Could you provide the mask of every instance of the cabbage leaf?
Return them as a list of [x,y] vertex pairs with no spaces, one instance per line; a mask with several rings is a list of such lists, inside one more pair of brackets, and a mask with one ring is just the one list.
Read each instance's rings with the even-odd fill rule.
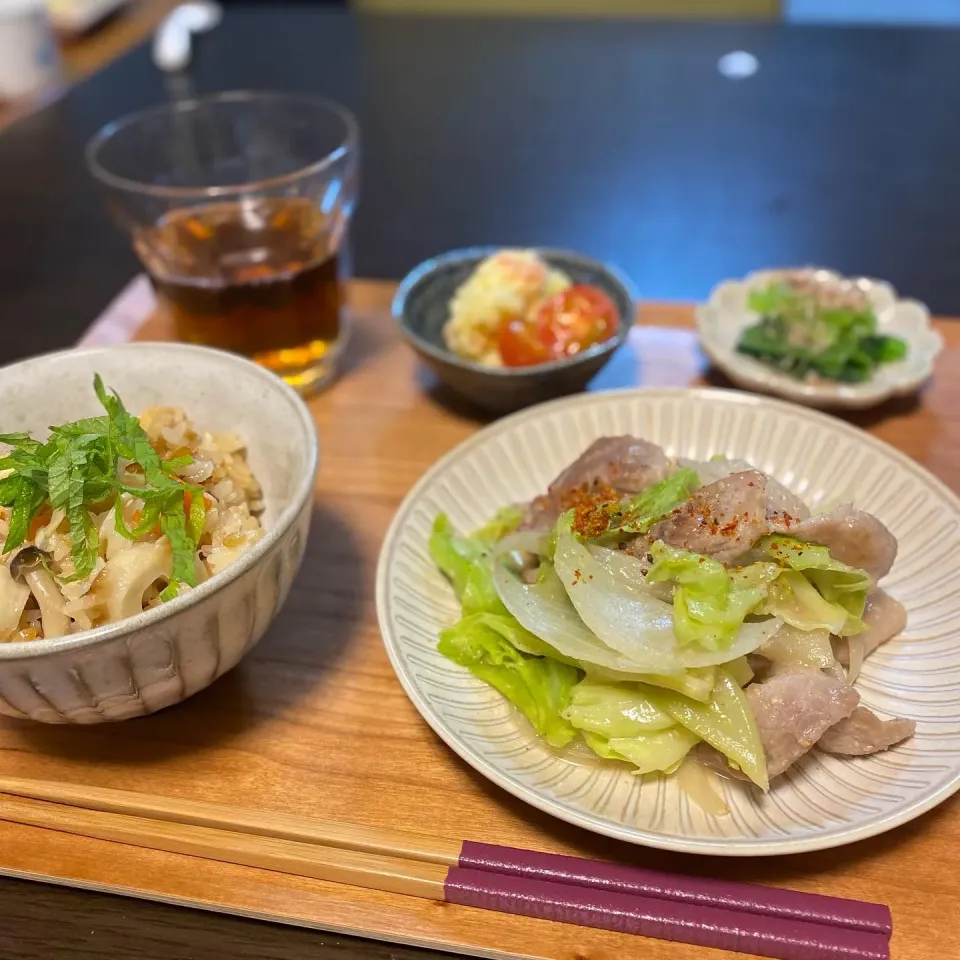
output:
[[428,549],[432,560],[450,581],[461,604],[464,616],[484,612],[503,615],[507,612],[499,598],[493,580],[490,558],[491,544],[481,539],[461,535],[456,532],[445,514],[441,514],[436,517],[428,543]]
[[677,644],[670,605],[652,594],[642,582],[632,583],[617,579],[601,566],[583,543],[568,533],[558,535],[554,560],[556,571],[579,618],[607,646],[618,651],[632,663],[635,671],[658,673],[677,673],[683,666],[677,656]]
[[487,544],[492,545],[500,541],[504,536],[515,531],[523,519],[523,510],[518,506],[507,506],[497,511],[493,518],[472,534],[471,539]]
[[831,643],[829,629],[802,630],[788,623],[784,623],[780,630],[757,651],[762,656],[773,663],[795,666],[802,666],[823,669],[831,667],[836,660]]
[[704,704],[668,691],[649,688],[646,693],[653,703],[698,737],[711,745],[739,767],[750,779],[764,790],[768,787],[765,755],[756,722],[742,689],[724,669],[720,668],[710,703]]
[[804,632],[809,632],[824,629],[839,636],[846,635],[848,624],[853,626],[852,633],[859,632],[858,622],[842,606],[828,602],[801,572],[784,569],[769,589],[767,597],[757,609],[756,613],[772,615]]
[[773,564],[754,564],[734,576],[717,560],[657,541],[649,548],[654,561],[647,578],[651,582],[671,581],[675,583],[673,606],[674,632],[682,645],[697,644],[709,650],[720,651],[731,646],[746,618],[766,597],[769,582],[777,577],[781,571]]
[[438,651],[444,656],[469,670],[474,676],[494,687],[523,713],[541,736],[553,747],[563,747],[576,737],[577,731],[563,715],[571,700],[571,691],[582,675],[576,668],[548,657],[535,657],[521,653],[488,621],[475,617],[468,617],[440,632]]
[[646,696],[642,688],[634,684],[603,683],[587,678],[573,687],[571,703],[562,714],[578,729],[591,732],[607,738],[626,738],[639,736],[674,726],[676,722],[672,716],[659,708]]
[[865,570],[847,565],[831,556],[827,547],[808,543],[787,536],[766,536],[756,543],[756,548],[770,556],[778,563],[802,574],[816,589],[825,601],[846,610],[849,617],[840,634],[846,636],[863,630],[862,618],[868,594],[872,587],[871,577]]
[[611,526],[607,533],[614,533],[618,535],[647,533],[654,524],[666,516],[688,498],[693,490],[700,486],[700,480],[696,471],[688,468],[681,468],[662,481],[645,489],[632,498],[623,502],[615,507],[611,516]]
[[497,557],[494,566],[494,582],[500,598],[507,609],[524,628],[543,640],[565,657],[621,673],[634,674],[644,672],[644,665],[634,662],[627,656],[609,647],[586,626],[579,616],[552,565],[545,563],[541,565],[536,584],[525,583]]
[[692,699],[704,702],[709,701],[715,682],[717,669],[714,665],[690,668],[676,674],[654,674],[648,673],[632,674],[623,672],[619,673],[592,665],[581,663],[588,675],[599,682],[624,682],[643,683],[677,692]]
[[681,726],[675,726],[667,729],[627,738],[611,738],[606,740],[596,735],[587,740],[588,745],[602,757],[626,761],[636,768],[633,773],[644,774],[656,772],[671,773],[678,767],[692,747],[699,743],[699,738]]

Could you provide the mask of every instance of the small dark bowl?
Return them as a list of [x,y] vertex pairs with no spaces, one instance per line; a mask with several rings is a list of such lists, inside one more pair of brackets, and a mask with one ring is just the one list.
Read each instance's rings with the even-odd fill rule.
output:
[[620,325],[613,337],[573,357],[534,366],[511,368],[491,368],[461,357],[451,351],[443,341],[442,330],[448,316],[449,303],[455,292],[482,260],[501,249],[496,247],[475,247],[446,253],[426,261],[409,273],[397,290],[392,309],[404,337],[424,362],[452,392],[481,408],[499,414],[582,390],[609,360],[625,339],[634,321],[635,300],[628,281],[613,269],[576,253],[537,248],[536,253],[551,266],[565,272],[575,284],[591,284],[603,290],[618,307]]

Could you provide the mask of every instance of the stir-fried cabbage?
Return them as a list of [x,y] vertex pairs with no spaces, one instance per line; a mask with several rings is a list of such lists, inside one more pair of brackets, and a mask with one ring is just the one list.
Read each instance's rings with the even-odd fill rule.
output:
[[848,646],[848,664],[846,676],[848,684],[853,684],[858,678],[862,667],[864,655],[864,646],[862,637],[855,635],[847,638]]
[[647,694],[655,704],[675,718],[682,725],[723,754],[762,789],[768,788],[765,756],[756,723],[742,689],[729,674],[721,669],[709,704],[702,704],[677,694],[651,689]]
[[745,686],[754,679],[754,672],[749,662],[748,657],[742,656],[725,664],[723,668],[734,680],[741,687]]
[[770,586],[767,596],[757,608],[756,613],[775,616],[802,631],[828,630],[831,634],[844,635],[851,617],[844,608],[828,602],[802,573],[790,570],[784,570]]
[[799,579],[788,572],[781,575],[780,580],[789,579],[793,602],[803,609],[803,622],[787,621],[802,629],[818,629],[818,626],[807,626],[817,614],[813,610],[820,610],[824,620],[819,626],[830,628],[831,632],[841,636],[849,636],[865,629],[862,619],[868,593],[872,585],[870,575],[864,570],[847,565],[831,557],[827,547],[806,543],[786,536],[767,536],[758,541],[756,548],[770,556],[779,564],[801,575],[815,590],[825,603],[835,608],[828,623],[826,608],[816,603],[810,592],[801,586]]
[[[626,540],[648,531],[699,483],[696,471],[682,470],[623,504],[604,506],[605,532],[591,539],[576,534],[573,513],[561,517],[552,533],[516,532],[522,513],[508,507],[472,536],[458,535],[444,515],[437,518],[429,542],[430,555],[451,583],[462,605],[463,619],[440,633],[439,651],[497,689],[516,706],[551,746],[562,747],[579,737],[598,756],[630,763],[637,773],[674,772],[698,741],[711,745],[760,787],[767,788],[766,762],[757,726],[742,689],[754,676],[745,654],[758,652],[772,663],[826,669],[834,665],[830,634],[851,638],[863,628],[862,616],[870,579],[865,572],[834,560],[826,548],[779,535],[760,539],[740,569],[659,541],[642,542],[644,560],[623,551]],[[723,801],[709,789],[710,808],[723,809]],[[851,675],[859,668],[855,644],[851,645]]]
[[758,649],[758,653],[773,663],[777,664],[825,669],[830,668],[834,662],[834,654],[828,629],[801,630],[789,623],[785,623],[774,636]]
[[519,652],[490,621],[469,617],[441,632],[438,647],[440,652],[498,690],[520,710],[551,746],[563,747],[576,736],[576,730],[562,715],[569,704],[571,692],[580,675],[577,669],[551,658],[529,656]]
[[[697,634],[682,631],[678,623],[676,598],[672,605],[659,598],[641,581],[630,582],[613,574],[581,543],[567,532],[558,536],[554,558],[557,572],[579,617],[607,646],[618,650],[646,672],[664,674],[677,673],[688,667],[705,666],[726,662],[756,649],[779,628],[778,621],[744,624],[745,611],[740,614],[723,647],[700,643]],[[706,603],[696,611],[706,619],[711,615]],[[725,585],[728,579],[723,567],[715,561],[710,561],[718,565]],[[758,593],[750,598],[753,606],[762,599],[762,593]],[[718,605],[718,616],[730,616]],[[732,591],[736,597],[744,591]]]
[[714,772],[698,762],[689,755],[680,766],[676,773],[678,783],[682,792],[706,813],[712,816],[724,816],[729,814],[729,808],[724,798],[719,776]]
[[648,698],[643,696],[641,690],[637,685],[600,682],[587,677],[573,688],[570,704],[564,712],[564,717],[579,729],[591,732],[607,738],[626,738],[640,736],[674,726],[676,722],[672,716],[659,708]]
[[642,683],[674,691],[696,700],[706,702],[710,699],[716,679],[717,668],[712,666],[689,668],[678,674],[633,674],[619,673],[592,665],[582,664],[588,676],[598,681],[620,683],[625,682]]
[[486,562],[491,550],[491,544],[483,539],[458,535],[445,515],[441,514],[436,518],[428,543],[428,547],[432,560],[450,581],[461,604],[464,615],[482,612],[505,613],[505,609],[494,586],[490,565]]
[[[738,633],[743,631],[745,617],[760,604],[767,594],[769,584],[781,571],[773,564],[755,564],[732,576],[720,561],[658,542],[649,547],[654,561],[646,579],[653,582],[670,581],[674,583],[673,628],[677,639],[684,644],[697,644],[709,650],[726,652],[733,645]],[[743,649],[733,656],[752,651]],[[724,655],[722,662],[733,658]]]
[[665,479],[611,509],[610,525],[604,539],[620,539],[629,534],[645,533],[657,522],[682,503],[701,482],[696,472],[691,469],[681,468]]
[[673,773],[700,738],[681,727],[675,726],[669,729],[628,738],[605,739],[594,734],[585,734],[585,740],[594,752],[603,758],[625,760],[635,767],[634,773],[643,774],[656,772]]
[[523,509],[517,506],[509,506],[501,509],[491,520],[472,535],[472,539],[481,543],[493,545],[517,529],[523,518]]
[[702,740],[712,745],[764,789],[767,784],[765,761],[757,727],[740,686],[726,670],[720,670],[710,700],[703,704],[677,693],[642,684],[599,684],[587,678],[573,689],[570,704],[563,713],[564,718],[583,733],[585,741],[599,756],[610,759],[611,752],[628,759],[645,772],[669,769],[676,765],[697,742]]
[[678,672],[683,666],[678,657],[678,643],[670,605],[650,594],[641,582],[630,584],[613,578],[595,559],[583,544],[566,532],[557,538],[554,558],[555,568],[576,613],[584,624],[609,647],[618,651],[635,664],[634,670],[658,673]]
[[494,582],[500,598],[508,611],[528,630],[545,641],[564,656],[578,661],[593,664],[623,673],[640,673],[646,670],[646,665],[635,662],[621,653],[608,647],[583,623],[552,566],[543,564],[537,582],[531,584],[523,581],[502,562],[496,561],[494,569]]

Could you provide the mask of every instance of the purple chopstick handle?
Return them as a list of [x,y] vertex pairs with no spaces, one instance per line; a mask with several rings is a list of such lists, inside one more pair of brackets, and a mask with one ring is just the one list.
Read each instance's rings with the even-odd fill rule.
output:
[[586,887],[580,887],[452,866],[445,881],[445,897],[448,902],[678,942],[724,949],[780,960],[890,960],[889,939],[878,933],[713,908]]
[[460,867],[540,880],[712,907],[879,933],[889,937],[892,930],[892,919],[888,906],[737,882],[670,874],[638,867],[618,865],[569,856],[537,852],[465,840],[458,861]]

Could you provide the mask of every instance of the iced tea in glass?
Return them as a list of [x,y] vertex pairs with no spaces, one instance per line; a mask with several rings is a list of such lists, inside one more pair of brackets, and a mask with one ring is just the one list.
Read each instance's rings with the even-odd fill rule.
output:
[[113,216],[131,233],[135,248],[153,283],[160,308],[170,319],[179,339],[243,353],[279,374],[305,393],[331,380],[347,334],[345,291],[348,228],[357,193],[357,127],[350,113],[334,104],[313,98],[273,94],[235,93],[161,106],[118,121],[103,129],[88,146],[89,167],[105,188]]

